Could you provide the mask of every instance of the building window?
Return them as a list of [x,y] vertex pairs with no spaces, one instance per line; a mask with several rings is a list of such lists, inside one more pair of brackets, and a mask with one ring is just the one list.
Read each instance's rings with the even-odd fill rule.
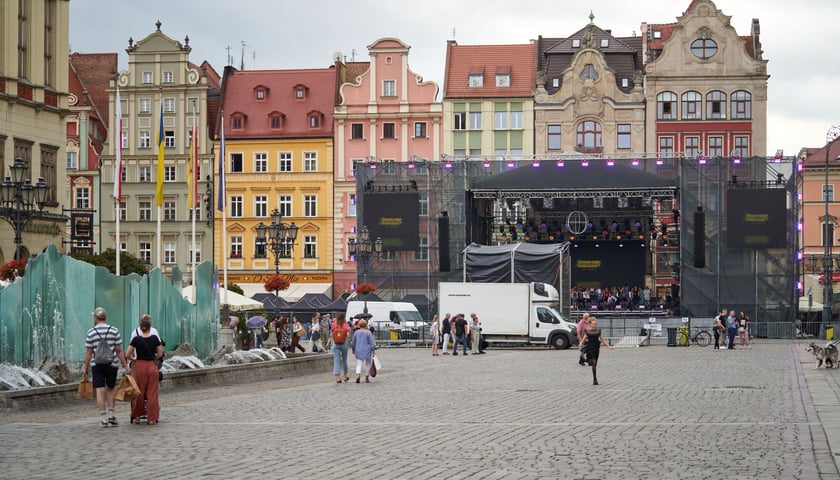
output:
[[267,172],[267,153],[263,152],[259,153],[254,153],[254,171],[257,173],[263,173]]
[[265,239],[261,240],[255,237],[254,250],[254,258],[267,258],[267,247]]
[[630,149],[632,145],[631,130],[631,124],[617,124],[617,149]]
[[278,210],[283,217],[292,217],[292,199],[291,195],[279,195],[278,198]]
[[384,159],[381,166],[381,175],[390,176],[396,176],[395,159]]
[[396,257],[394,251],[387,250],[383,250],[379,255],[379,261],[382,262],[394,262]]
[[67,170],[76,170],[78,167],[78,152],[74,151],[67,151],[66,156],[66,166]]
[[706,119],[726,119],[726,95],[724,92],[715,90],[706,94]]
[[581,44],[581,40],[577,38],[573,39],[572,40],[572,47],[575,48],[579,48]]
[[607,38],[603,38],[600,40],[600,44],[601,48],[608,48],[609,46],[609,39]]
[[121,148],[124,149],[128,148],[128,143],[129,139],[128,136],[128,132],[124,130],[122,133],[121,144]]
[[585,64],[579,76],[581,80],[598,80],[599,76],[593,64]]
[[523,121],[523,112],[519,111],[511,111],[510,114],[510,128],[513,130],[520,130],[524,128]]
[[150,99],[146,98],[141,98],[139,101],[139,113],[143,113],[147,114],[151,112],[151,103]]
[[142,72],[142,83],[145,84],[151,84],[153,81],[153,73],[148,71],[144,72]]
[[351,217],[356,217],[357,215],[356,210],[357,212],[356,205],[356,194],[349,194],[348,211],[348,216]]
[[195,262],[196,264],[201,263],[201,251],[200,244],[196,242],[191,242],[189,250],[191,263]]
[[482,117],[481,112],[469,112],[469,130],[480,130],[482,123]]
[[167,113],[174,113],[175,111],[175,99],[173,98],[165,98],[164,101],[164,112]]
[[470,88],[479,88],[483,87],[483,73],[477,73],[475,74],[469,74],[468,80]]
[[141,241],[139,244],[139,253],[140,259],[143,263],[147,264],[151,264],[151,250],[152,252],[151,242],[145,241]]
[[700,38],[692,41],[690,48],[693,55],[701,59],[707,59],[715,55],[717,51],[717,45],[715,41],[709,38]]
[[243,173],[244,169],[244,162],[242,153],[230,153],[230,164],[229,173]]
[[701,109],[702,97],[698,92],[694,91],[684,92],[682,96],[682,119],[702,119],[702,114]]
[[305,96],[305,90],[303,87],[299,87],[295,89],[295,98],[299,100],[303,99]]
[[175,146],[175,135],[174,131],[168,130],[164,132],[164,147],[167,148],[174,148]]
[[304,217],[317,217],[317,195],[304,195]]
[[165,242],[163,246],[164,256],[163,263],[166,264],[171,265],[176,263],[176,251],[174,242]]
[[120,172],[120,178],[122,183],[126,183],[127,181],[127,170],[125,167],[125,165],[124,164]]
[[139,221],[152,221],[152,216],[151,211],[152,213],[151,201],[147,200],[143,200],[138,202],[138,215]]
[[150,132],[148,131],[140,131],[139,134],[139,143],[138,147],[142,149],[146,149],[150,148]]
[[125,200],[121,200],[119,204],[120,216],[120,220],[122,221],[126,221],[127,219],[127,205]]
[[496,77],[496,87],[504,88],[505,87],[509,87],[510,85],[510,76],[509,72],[504,74],[497,74]]
[[320,116],[316,114],[311,114],[309,117],[309,124],[310,128],[319,128],[320,126]]
[[383,80],[383,92],[382,97],[396,97],[396,80]]
[[455,112],[454,115],[454,130],[466,130],[466,112]]
[[147,183],[152,181],[151,176],[151,166],[139,166],[139,182]]
[[419,196],[419,216],[424,217],[428,217],[429,213],[429,193],[421,193]]
[[497,130],[504,130],[508,128],[508,112],[504,111],[496,111],[494,114],[494,128]]
[[237,130],[239,130],[243,128],[243,117],[240,115],[236,115],[232,117],[232,129]]
[[823,184],[822,189],[822,202],[833,202],[834,192],[833,184]]
[[427,138],[426,122],[415,122],[414,127],[414,138]]
[[674,150],[674,137],[659,137],[659,155],[663,157],[672,157]]
[[671,92],[662,92],[657,97],[657,119],[662,120],[671,120],[676,119],[677,104],[676,106],[677,97],[675,93]]
[[259,101],[261,101],[265,99],[265,90],[263,89],[258,89],[255,91],[256,99]]
[[279,152],[278,155],[279,168],[278,169],[279,172],[292,172],[292,152]]
[[751,93],[741,90],[732,93],[731,98],[731,104],[732,118],[737,119],[747,119],[751,118]]
[[282,121],[282,117],[281,116],[276,114],[272,114],[270,117],[270,128],[275,130],[281,128]]
[[201,210],[198,206],[194,208],[189,208],[188,211],[189,214],[187,219],[191,221],[194,216],[197,221],[201,220]]
[[243,240],[242,236],[236,235],[232,235],[234,236],[230,236],[230,258],[242,258],[242,244]]
[[723,137],[717,136],[707,137],[708,150],[707,153],[709,157],[713,158],[716,157],[723,157]]
[[734,136],[734,146],[732,156],[745,157],[749,156],[749,137],[745,136]]
[[694,136],[684,137],[684,153],[686,157],[698,157],[700,153],[699,143],[700,141],[699,137]]
[[169,84],[174,83],[174,76],[172,71],[164,71],[163,74],[163,83],[165,83]]
[[363,123],[352,123],[351,126],[351,139],[356,140],[360,140],[364,138],[363,129]]
[[176,180],[176,170],[175,166],[164,166],[164,182],[175,182]]
[[581,151],[591,151],[603,148],[602,147],[602,131],[600,123],[593,121],[585,121],[578,124],[577,129],[577,144],[579,149],[584,149]]
[[547,125],[547,146],[548,150],[561,150],[561,141],[562,129],[561,125]]
[[163,212],[164,216],[163,221],[176,221],[176,202],[174,201],[168,200],[163,202]]
[[75,208],[80,209],[86,209],[90,208],[90,190],[87,188],[75,188]]
[[390,122],[386,123],[383,123],[383,137],[381,138],[388,139],[396,139],[395,132],[395,124]]
[[823,246],[830,245],[834,245],[834,223],[822,223],[822,234]]
[[304,170],[306,172],[318,172],[318,161],[317,152],[303,152]]
[[232,218],[239,218],[243,217],[243,197],[240,195],[231,195],[230,198],[230,210]]
[[419,239],[419,249],[414,251],[413,261],[429,261],[429,242],[428,237],[420,236]]
[[264,218],[268,216],[268,203],[267,196],[263,195],[258,195],[254,197],[254,216],[258,218]]
[[310,235],[304,235],[304,258],[317,258],[317,243],[316,236]]

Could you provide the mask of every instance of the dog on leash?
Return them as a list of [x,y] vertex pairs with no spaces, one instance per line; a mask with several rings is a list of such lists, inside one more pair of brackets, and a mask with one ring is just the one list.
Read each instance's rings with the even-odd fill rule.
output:
[[829,342],[824,346],[817,345],[817,344],[813,342],[805,349],[815,357],[816,361],[815,369],[817,369],[824,364],[826,368],[840,368],[840,352],[837,345],[839,342]]

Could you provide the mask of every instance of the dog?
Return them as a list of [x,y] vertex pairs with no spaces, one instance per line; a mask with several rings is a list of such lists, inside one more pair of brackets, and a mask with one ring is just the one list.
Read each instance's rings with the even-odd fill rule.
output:
[[817,345],[817,344],[813,342],[805,349],[814,355],[816,362],[815,370],[824,364],[826,368],[840,368],[840,351],[837,346],[838,342],[829,342],[824,346]]

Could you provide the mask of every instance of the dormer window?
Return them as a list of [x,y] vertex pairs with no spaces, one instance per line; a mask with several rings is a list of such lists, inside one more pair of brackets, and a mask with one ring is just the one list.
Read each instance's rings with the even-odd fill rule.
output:
[[264,100],[265,98],[265,90],[263,89],[257,89],[255,93],[256,99],[260,101]]
[[581,44],[581,40],[579,39],[572,39],[572,47],[575,48],[579,48]]
[[483,87],[483,73],[469,73],[469,88],[478,88]]
[[304,85],[297,85],[294,87],[294,91],[295,99],[300,100],[304,100],[306,97],[308,88]]
[[583,80],[591,79],[592,80],[598,80],[599,76],[593,64],[585,64],[582,71],[580,75],[580,79]]
[[270,128],[276,130],[282,128],[283,124],[283,115],[278,112],[274,112],[269,115],[270,123]]
[[502,74],[497,73],[496,76],[496,87],[509,87],[510,85],[510,74],[508,73],[500,73]]
[[659,30],[654,30],[653,33],[653,38],[656,39],[661,39],[662,37],[662,32]]
[[232,128],[235,130],[240,130],[244,128],[244,115],[240,114],[235,114],[231,116]]
[[629,79],[627,78],[622,78],[621,81],[621,86],[624,88],[628,88],[629,86]]
[[609,46],[609,39],[607,38],[603,38],[600,40],[600,44],[601,48],[608,48]]
[[321,112],[310,112],[308,115],[308,119],[309,127],[314,129],[315,128],[320,128],[322,123],[322,118],[323,116]]

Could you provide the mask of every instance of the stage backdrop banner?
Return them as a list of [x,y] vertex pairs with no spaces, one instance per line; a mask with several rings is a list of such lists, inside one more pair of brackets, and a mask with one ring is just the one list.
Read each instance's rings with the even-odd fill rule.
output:
[[750,249],[785,248],[787,240],[786,231],[786,190],[781,188],[762,188],[758,189],[728,189],[726,194],[727,220],[727,247],[734,249]]
[[367,193],[364,197],[364,220],[367,225],[372,242],[381,237],[383,244],[383,251],[410,251],[419,250],[419,213],[420,197],[419,193]]

